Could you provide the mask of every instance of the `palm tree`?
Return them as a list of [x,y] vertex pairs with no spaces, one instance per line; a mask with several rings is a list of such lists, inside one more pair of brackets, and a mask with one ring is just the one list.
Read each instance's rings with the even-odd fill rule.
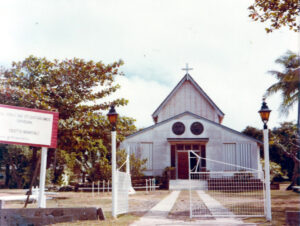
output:
[[[292,51],[287,51],[286,54],[277,59],[275,62],[282,65],[284,69],[282,72],[278,71],[269,71],[270,74],[275,75],[278,80],[278,82],[274,84],[267,89],[267,95],[271,95],[280,91],[282,95],[281,112],[288,114],[288,113],[292,106],[298,102],[298,109],[297,132],[297,141],[298,151],[300,148],[300,89],[300,56]],[[300,181],[299,174],[300,152],[299,150],[298,153],[292,157],[295,165],[294,168],[294,172],[292,184],[288,187],[291,188],[293,184],[299,185]],[[287,155],[288,157],[292,156]]]
[[[299,103],[299,88],[300,82],[299,84],[300,68],[300,56],[288,50],[287,53],[276,60],[275,62],[282,65],[284,68],[283,72],[277,71],[269,71],[270,74],[275,75],[278,80],[278,82],[274,84],[267,89],[267,96],[281,91],[283,99],[281,106],[281,111],[287,114],[290,109],[298,100]],[[299,119],[299,114],[298,117]]]

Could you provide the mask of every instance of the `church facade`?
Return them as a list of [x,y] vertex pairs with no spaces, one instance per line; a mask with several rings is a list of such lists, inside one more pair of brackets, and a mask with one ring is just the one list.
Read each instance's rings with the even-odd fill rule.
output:
[[[121,144],[121,148],[126,148],[131,154],[134,153],[136,157],[143,159],[147,158],[145,175],[152,176],[161,176],[166,167],[175,167],[175,179],[188,179],[189,175],[189,167],[193,167],[193,163],[189,158],[188,152],[192,150],[202,158],[198,167],[201,172],[218,171],[226,171],[241,170],[234,167],[236,165],[252,169],[261,169],[259,151],[259,147],[260,141],[247,136],[239,132],[222,125],[224,114],[187,72],[185,75],[172,91],[158,107],[152,115],[154,121],[154,125],[137,132],[127,137]],[[214,162],[225,162],[227,165],[214,164]]]

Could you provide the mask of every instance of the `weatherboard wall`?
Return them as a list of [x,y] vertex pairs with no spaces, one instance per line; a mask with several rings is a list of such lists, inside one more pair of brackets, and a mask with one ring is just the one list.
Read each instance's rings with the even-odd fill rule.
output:
[[[256,169],[259,168],[259,149],[256,141],[248,137],[221,126],[217,124],[204,119],[200,119],[190,114],[183,114],[181,117],[175,118],[166,122],[145,130],[145,132],[140,132],[135,135],[129,137],[121,144],[121,148],[129,147],[131,153],[135,153],[139,159],[150,154],[152,155],[147,164],[147,169],[144,173],[147,175],[162,175],[163,170],[170,165],[170,159],[171,161],[170,152],[171,145],[167,139],[170,138],[208,138],[208,142],[206,144],[206,158],[221,161],[226,161],[231,164],[235,160],[237,164],[243,166]],[[203,133],[197,136],[190,131],[191,124],[197,121],[202,123],[204,127]],[[175,135],[172,131],[172,125],[178,121],[182,122],[185,126],[185,132],[181,135]],[[213,171],[217,170],[224,169],[217,164],[211,163],[207,160],[207,170]],[[234,144],[236,148],[234,150],[229,144]],[[143,144],[149,144],[146,149],[145,149]],[[153,150],[149,151],[149,146],[151,146]]]

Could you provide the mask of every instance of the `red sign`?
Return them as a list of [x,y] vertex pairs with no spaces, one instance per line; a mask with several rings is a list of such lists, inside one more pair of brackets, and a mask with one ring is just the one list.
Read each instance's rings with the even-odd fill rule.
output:
[[5,105],[0,105],[0,143],[13,144],[32,146],[41,147],[56,148],[57,144],[57,137],[58,125],[59,113],[57,112],[48,111],[36,109],[32,109],[20,107]]

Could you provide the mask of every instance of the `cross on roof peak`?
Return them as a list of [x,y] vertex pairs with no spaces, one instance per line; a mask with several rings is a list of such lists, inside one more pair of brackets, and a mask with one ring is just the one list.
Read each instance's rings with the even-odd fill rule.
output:
[[193,68],[189,68],[188,65],[188,63],[186,63],[186,67],[181,69],[187,72],[186,73],[187,75],[189,70],[193,70]]

